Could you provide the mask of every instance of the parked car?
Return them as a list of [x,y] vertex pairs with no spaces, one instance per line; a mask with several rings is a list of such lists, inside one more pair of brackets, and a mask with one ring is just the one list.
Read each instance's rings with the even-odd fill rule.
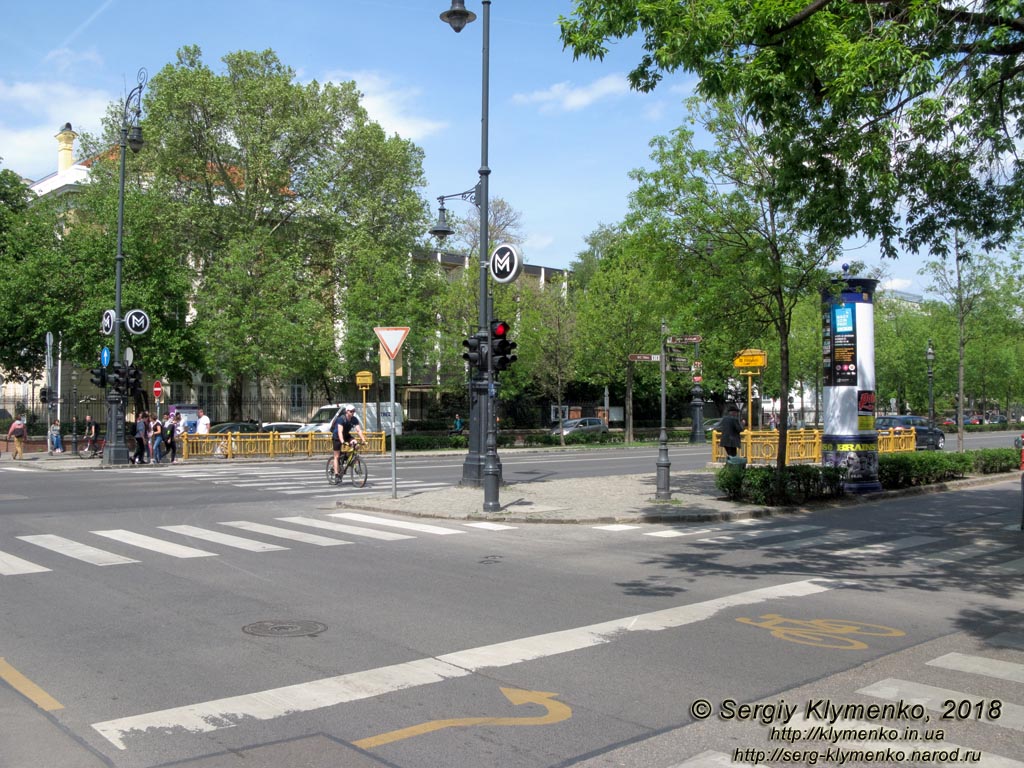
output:
[[707,439],[711,439],[711,435],[712,431],[719,429],[719,426],[722,420],[721,418],[714,418],[716,419],[704,420],[703,423],[705,432]]
[[210,434],[217,434],[229,432],[254,433],[260,431],[259,425],[254,421],[243,421],[241,422],[224,422],[212,425],[210,429]]
[[913,415],[891,415],[875,417],[875,428],[879,431],[887,431],[891,429],[899,433],[913,428],[916,432],[916,448],[920,450],[927,449],[940,450],[944,448],[945,436],[941,429],[930,425],[925,417]]
[[563,422],[561,430],[557,425],[552,429],[551,434],[556,436],[563,432],[566,435],[577,433],[608,433],[608,427],[602,419],[594,417],[585,417],[587,418],[571,419]]
[[294,432],[305,425],[301,422],[267,422],[262,425],[260,432],[268,432],[287,433]]

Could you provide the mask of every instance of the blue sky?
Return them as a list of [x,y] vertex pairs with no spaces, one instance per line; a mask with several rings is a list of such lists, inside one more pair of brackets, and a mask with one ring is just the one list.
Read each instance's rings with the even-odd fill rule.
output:
[[[428,198],[436,212],[435,198],[474,187],[480,163],[481,67],[481,18],[457,35],[438,18],[450,0],[312,0],[229,2],[94,0],[8,3],[0,36],[0,155],[3,166],[35,180],[56,170],[56,131],[67,121],[78,130],[96,131],[107,106],[133,87],[140,66],[156,74],[183,45],[198,44],[208,65],[220,71],[220,58],[229,51],[271,49],[304,80],[356,80],[371,118],[424,148]],[[566,268],[598,225],[622,219],[633,184],[628,171],[648,164],[650,138],[666,134],[684,121],[683,100],[692,94],[693,80],[685,75],[669,76],[652,95],[630,92],[625,76],[640,54],[635,41],[616,44],[603,62],[576,61],[560,45],[556,19],[571,12],[571,0],[494,0],[491,14],[489,167],[491,196],[502,197],[522,213],[528,263]],[[908,257],[888,265],[897,287],[922,292],[916,261]],[[878,264],[876,248],[851,250],[848,257]],[[474,212],[470,204],[452,200],[448,209],[463,216]],[[466,7],[481,16],[481,1],[467,0]]]

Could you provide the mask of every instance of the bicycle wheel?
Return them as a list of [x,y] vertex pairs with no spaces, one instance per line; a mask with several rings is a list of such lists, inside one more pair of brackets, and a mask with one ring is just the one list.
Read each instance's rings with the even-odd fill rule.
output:
[[868,648],[867,644],[852,638],[819,631],[781,628],[772,631],[771,635],[779,639],[814,647],[850,650],[862,650]]
[[329,485],[339,485],[343,477],[343,471],[341,475],[336,475],[333,464],[333,458],[328,460],[326,466],[326,476]]
[[355,456],[352,461],[350,471],[351,481],[354,487],[360,488],[364,487],[367,481],[368,475],[367,469],[365,464],[359,456]]

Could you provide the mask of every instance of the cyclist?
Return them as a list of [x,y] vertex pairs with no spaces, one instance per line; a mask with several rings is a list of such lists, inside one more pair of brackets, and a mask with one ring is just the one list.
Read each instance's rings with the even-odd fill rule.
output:
[[333,454],[333,465],[335,476],[340,475],[340,455],[344,445],[356,443],[351,434],[354,428],[363,445],[367,443],[359,420],[355,413],[355,406],[347,403],[331,423],[331,430]]
[[98,452],[98,435],[97,424],[92,419],[91,415],[86,415],[84,425],[85,434],[84,435],[86,443],[83,453],[90,452],[92,457],[96,456]]

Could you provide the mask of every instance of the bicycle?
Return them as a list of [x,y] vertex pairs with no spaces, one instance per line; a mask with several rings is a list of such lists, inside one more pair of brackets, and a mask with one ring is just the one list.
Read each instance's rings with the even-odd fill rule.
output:
[[339,460],[342,472],[335,474],[333,464],[333,457],[329,458],[326,465],[326,472],[327,480],[330,485],[342,485],[347,474],[351,483],[354,487],[361,488],[365,486],[368,476],[366,464],[359,455],[359,445],[353,440],[350,450],[344,453]]
[[906,632],[887,626],[830,619],[819,619],[807,620],[787,619],[777,614],[767,614],[760,617],[762,621],[746,618],[737,618],[736,621],[770,630],[771,636],[792,642],[819,647],[849,650],[861,650],[867,648],[867,644],[847,635],[858,635],[872,637],[904,637]]

